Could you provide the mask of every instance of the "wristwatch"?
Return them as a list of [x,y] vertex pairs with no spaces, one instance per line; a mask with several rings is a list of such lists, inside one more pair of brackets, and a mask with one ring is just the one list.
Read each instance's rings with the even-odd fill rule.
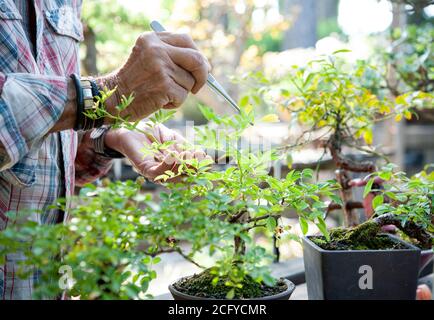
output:
[[94,129],[90,135],[90,139],[91,139],[93,144],[94,150],[96,153],[105,157],[116,159],[124,158],[124,155],[112,149],[106,147],[105,144],[105,136],[107,132],[111,129],[111,127],[107,125],[103,125],[103,126]]
[[70,74],[72,79],[76,90],[77,114],[76,122],[74,126],[74,130],[79,131],[87,131],[93,128],[97,128],[102,126],[104,122],[104,117],[87,117],[88,114],[93,114],[96,116],[96,103],[98,99],[96,98],[100,96],[100,91],[98,86],[95,80],[90,78],[81,78],[75,74]]

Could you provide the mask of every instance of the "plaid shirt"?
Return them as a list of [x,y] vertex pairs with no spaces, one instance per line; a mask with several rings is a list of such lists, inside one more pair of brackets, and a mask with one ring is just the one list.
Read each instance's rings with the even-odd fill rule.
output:
[[[0,0],[0,232],[13,223],[23,211],[42,211],[42,214],[33,214],[30,218],[42,224],[57,223],[60,216],[59,211],[46,209],[58,198],[72,195],[75,183],[80,184],[92,181],[108,171],[112,161],[94,153],[89,142],[89,131],[80,140],[72,129],[56,133],[48,133],[61,116],[67,99],[67,80],[70,74],[79,72],[79,43],[83,38],[83,32],[80,20],[81,0]],[[17,260],[24,259],[20,254],[8,255],[6,265],[0,265],[0,299],[31,299],[33,283],[37,280],[37,271],[30,279],[20,279],[15,273]],[[30,24],[29,3],[34,3],[36,22],[36,45],[32,43]],[[12,213],[9,218],[5,215],[6,211]]]

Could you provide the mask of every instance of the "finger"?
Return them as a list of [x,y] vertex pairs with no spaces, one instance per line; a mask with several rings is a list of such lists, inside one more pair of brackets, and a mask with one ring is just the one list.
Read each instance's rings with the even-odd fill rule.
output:
[[178,33],[162,32],[157,33],[157,34],[160,39],[161,40],[166,43],[172,46],[184,48],[189,48],[193,49],[198,50],[198,48],[191,37],[187,34]]
[[171,160],[168,158],[171,156],[166,156],[161,162],[147,161],[144,162],[138,166],[137,167],[138,170],[141,174],[150,179],[153,180],[158,176],[169,170],[171,171],[174,166],[174,163],[170,164]]
[[183,160],[189,160],[193,159],[193,153],[189,151],[184,151],[179,154],[179,158]]
[[186,142],[185,138],[180,134],[176,131],[168,128],[165,126],[161,124],[157,125],[155,128],[157,132],[158,133],[156,133],[159,138],[161,142],[173,141],[176,142],[174,145],[183,144]]
[[203,87],[206,82],[210,69],[207,62],[205,57],[199,52],[195,50],[187,48],[180,48],[172,46],[169,46],[168,53],[173,62],[185,70],[191,73],[195,80],[195,84],[191,91],[195,94]]
[[173,83],[168,93],[167,93],[170,102],[163,107],[166,109],[171,109],[180,107],[188,97],[188,91],[175,82],[173,80]]
[[[199,51],[199,49],[189,34],[179,34],[167,32],[160,32],[162,33],[157,33],[157,34],[162,41],[172,46],[182,48],[189,48],[194,50]],[[211,65],[207,58],[205,57],[204,57],[208,66],[209,70],[211,70]]]
[[196,81],[192,74],[189,72],[176,65],[174,65],[172,73],[172,79],[179,85],[189,92],[191,92],[194,86]]
[[206,153],[204,151],[198,150],[200,151],[195,151],[193,154],[194,158],[198,160],[199,161],[201,161],[205,159],[206,157]]

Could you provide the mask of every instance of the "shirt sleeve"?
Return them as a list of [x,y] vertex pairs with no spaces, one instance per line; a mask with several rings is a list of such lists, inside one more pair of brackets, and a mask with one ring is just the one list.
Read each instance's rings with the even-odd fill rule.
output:
[[64,109],[67,98],[67,80],[65,77],[53,76],[48,76],[37,74],[17,73],[5,74],[0,71],[0,172],[8,169],[12,167],[28,154],[29,150],[42,140],[59,119]]
[[76,185],[81,186],[87,183],[89,183],[107,174],[111,168],[113,163],[113,159],[95,153],[90,137],[91,131],[89,131],[79,135],[79,141],[75,163],[75,179]]

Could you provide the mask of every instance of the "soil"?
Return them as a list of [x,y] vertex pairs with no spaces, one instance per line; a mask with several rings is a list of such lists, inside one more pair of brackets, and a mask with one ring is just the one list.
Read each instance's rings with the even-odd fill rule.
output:
[[[209,268],[203,272],[190,277],[181,279],[173,285],[175,289],[185,294],[198,297],[217,299],[225,299],[229,288],[224,283],[229,279],[220,278],[216,285],[212,285],[212,281],[215,276],[211,274]],[[278,280],[275,286],[270,287],[264,284],[261,284],[255,281],[250,277],[247,276],[245,280],[242,284],[242,288],[235,289],[235,294],[233,299],[246,299],[259,298],[278,294],[287,290],[287,285],[282,280]]]
[[372,230],[347,229],[341,228],[338,228],[330,230],[330,241],[327,241],[324,236],[316,236],[310,237],[310,240],[323,249],[328,250],[392,250],[409,249],[406,245],[398,241],[391,238],[385,234],[378,233]]

